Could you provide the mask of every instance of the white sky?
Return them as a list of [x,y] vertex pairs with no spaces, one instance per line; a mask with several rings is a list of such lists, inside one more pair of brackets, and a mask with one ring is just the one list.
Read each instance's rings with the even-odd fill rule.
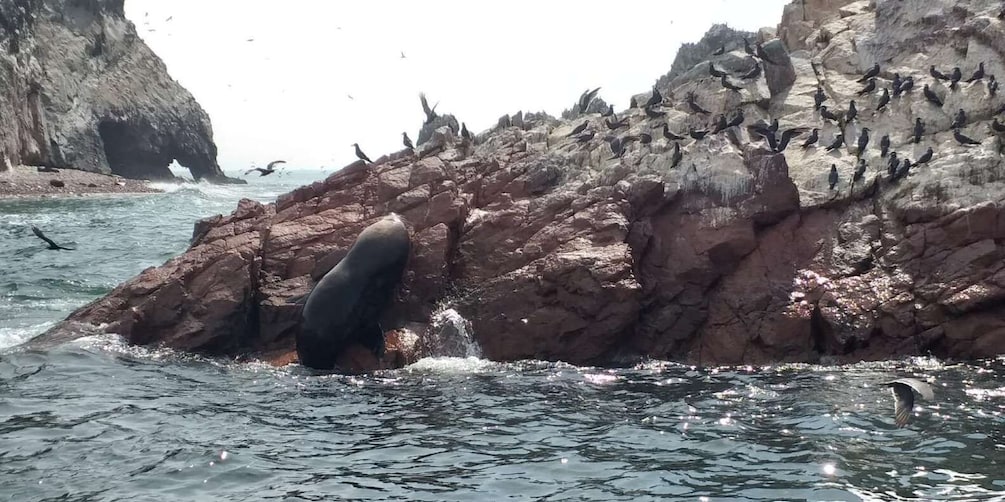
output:
[[542,110],[556,116],[575,102],[584,89],[601,86],[600,96],[622,110],[632,94],[647,91],[659,76],[668,72],[680,43],[697,41],[714,22],[748,30],[777,25],[787,0],[708,0],[692,2],[661,0],[592,1],[509,0],[504,2],[449,0],[406,1],[250,0],[126,0],[125,10],[142,37],[164,61],[173,77],[190,91],[211,116],[221,165],[228,171],[283,158],[294,168],[340,167],[355,160],[351,143],[358,142],[371,159],[402,148],[400,134],[406,130],[414,142],[424,117],[417,96],[423,90],[440,112],[453,113],[475,133],[493,126],[502,114]]

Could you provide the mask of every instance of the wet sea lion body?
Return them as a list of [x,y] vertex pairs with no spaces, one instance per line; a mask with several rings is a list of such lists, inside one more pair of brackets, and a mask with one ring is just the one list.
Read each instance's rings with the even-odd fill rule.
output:
[[380,316],[390,302],[394,290],[400,281],[410,253],[410,241],[407,228],[397,215],[392,214],[381,219],[362,231],[344,258],[321,278],[306,298],[301,311],[299,328],[296,337],[297,351],[302,365],[315,369],[328,370],[335,368],[337,356],[354,343],[359,343],[381,356],[384,348],[384,335],[379,323]]

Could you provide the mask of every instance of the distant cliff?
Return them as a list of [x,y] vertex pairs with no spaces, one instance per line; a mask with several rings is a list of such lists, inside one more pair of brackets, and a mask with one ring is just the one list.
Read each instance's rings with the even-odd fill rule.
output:
[[123,0],[0,0],[0,165],[6,163],[72,168],[133,178],[164,179],[173,177],[167,166],[174,160],[191,171],[194,178],[215,181],[235,181],[225,177],[219,166],[209,117],[189,93],[170,77],[163,63],[138,36],[132,23],[124,17]]
[[[1005,22],[1000,0],[851,1],[797,0],[787,8],[777,34],[762,29],[750,44],[764,43],[756,59],[735,39],[717,56],[713,44],[700,48],[701,59],[681,64],[661,86],[671,98],[656,109],[622,109],[613,117],[569,112],[570,121],[518,113],[471,141],[456,138],[449,127],[438,128],[417,156],[407,150],[354,165],[265,206],[245,199],[234,213],[199,222],[190,250],[160,267],[151,268],[75,313],[36,341],[59,341],[99,329],[120,334],[131,342],[226,355],[256,354],[278,363],[292,360],[297,311],[287,300],[303,294],[342,256],[362,229],[389,211],[399,213],[413,232],[413,251],[400,293],[383,326],[415,334],[420,348],[444,331],[432,320],[447,307],[465,317],[485,356],[495,360],[541,359],[604,364],[642,356],[707,364],[852,361],[924,354],[953,358],[981,358],[1005,352],[1005,135],[992,129],[1005,117],[1005,94],[995,91],[990,74],[1005,77]],[[971,76],[984,62],[986,77],[954,84],[931,77],[930,66]],[[890,88],[910,75],[915,87],[890,100]],[[859,78],[876,63],[881,65],[873,90]],[[813,106],[816,93],[826,96],[827,117]],[[980,144],[962,146],[952,124]],[[946,103],[940,107],[925,98],[925,84]],[[914,142],[913,127],[918,118],[926,125]],[[728,89],[711,72],[727,72]],[[743,112],[741,125],[727,125]],[[879,147],[889,137],[889,153]]]

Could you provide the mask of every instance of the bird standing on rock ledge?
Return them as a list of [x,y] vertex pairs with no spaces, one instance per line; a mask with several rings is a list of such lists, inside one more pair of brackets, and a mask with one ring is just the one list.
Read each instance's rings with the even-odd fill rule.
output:
[[414,150],[414,146],[412,142],[408,136],[407,137],[407,132],[402,132],[403,145],[410,150]]
[[357,158],[371,164],[374,162],[364,154],[357,143],[354,143],[351,145],[355,147],[355,153]]

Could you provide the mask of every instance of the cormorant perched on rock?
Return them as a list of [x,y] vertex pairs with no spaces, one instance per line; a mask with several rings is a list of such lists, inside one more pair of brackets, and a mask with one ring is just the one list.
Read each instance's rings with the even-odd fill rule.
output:
[[402,137],[403,145],[407,148],[411,150],[414,150],[414,146],[412,142],[408,136],[407,137],[407,132],[403,132]]
[[780,153],[784,151],[791,140],[804,132],[804,129],[800,128],[791,128],[782,132],[781,138],[778,144],[776,151]]
[[733,127],[741,125],[745,119],[742,109],[739,109],[736,114],[734,114],[733,118],[729,120],[727,124],[727,128],[729,127]]
[[762,73],[762,69],[760,65],[755,60],[753,68],[748,71],[739,77],[743,80],[751,79],[759,77]]
[[903,81],[899,73],[895,73],[891,83],[891,87],[893,91],[893,96],[898,96],[900,93],[900,89],[902,85]]
[[711,132],[713,135],[718,133],[728,128],[728,124],[726,120],[725,115],[719,114]]
[[920,143],[921,136],[925,133],[925,127],[924,123],[920,117],[917,117],[915,123],[913,130],[913,142],[916,144]]
[[950,89],[955,89],[957,84],[962,78],[962,73],[959,67],[954,67],[951,75],[950,76]]
[[709,63],[709,72],[712,77],[716,78],[720,78],[725,76],[728,75],[724,72],[715,68],[714,63],[710,62]]
[[912,90],[914,86],[914,81],[913,76],[907,76],[903,81],[900,87],[900,93],[896,95],[907,93]]
[[889,135],[885,135],[881,137],[880,143],[881,157],[884,158],[887,156],[889,149],[891,143]]
[[614,110],[613,105],[609,105],[606,111],[602,113],[601,114],[602,117],[606,117],[613,116],[614,114]]
[[860,83],[868,81],[866,80],[874,79],[880,72],[880,66],[878,63],[874,63],[874,65],[857,81]]
[[821,106],[826,100],[827,98],[821,86],[818,86],[814,94],[814,103],[815,101],[814,110],[820,110]]
[[728,79],[724,73],[720,79],[720,84],[725,88],[737,92],[743,89],[742,88],[731,83]]
[[835,164],[832,164],[829,174],[828,178],[829,184],[829,189],[833,191],[838,183],[839,179],[838,171]]
[[609,119],[605,119],[605,123],[609,130],[616,130],[622,127],[628,127],[628,117],[625,117],[617,121],[613,122],[612,123]]
[[916,391],[923,397],[928,400],[934,400],[934,393],[931,386],[927,383],[913,378],[903,378],[884,383],[884,386],[891,387],[895,398],[895,424],[900,428],[904,427],[908,422],[914,407],[914,397],[913,392]]
[[674,142],[674,148],[673,153],[671,157],[670,169],[677,167],[682,159],[682,155],[679,143]]
[[755,44],[755,52],[757,57],[764,61],[777,66],[781,64],[771,59],[770,58],[760,42]]
[[651,107],[645,107],[645,113],[649,118],[654,119],[664,117],[667,113],[663,111],[658,111]]
[[435,108],[438,104],[438,103],[431,108],[429,106],[426,97],[424,93],[420,93],[419,95],[421,103],[424,113],[426,116],[426,120],[423,124],[428,124],[432,122],[437,116],[435,112]]
[[687,103],[691,112],[696,113],[707,115],[711,113],[707,110],[706,110],[696,103],[695,96],[693,92],[687,94]]
[[722,44],[719,48],[712,52],[713,57],[714,56],[723,55],[725,52],[725,48]]
[[936,79],[945,81],[950,80],[950,77],[946,75],[937,69],[936,69],[935,65],[930,65],[930,75]]
[[934,151],[932,147],[928,147],[925,153],[917,160],[916,164],[925,164],[929,162],[933,157]]
[[624,153],[625,150],[620,139],[615,137],[609,141],[609,146],[612,153],[617,157],[611,157],[614,158],[621,157]]
[[779,120],[776,118],[774,118],[768,127],[769,130],[773,132],[777,132],[779,128]]
[[961,128],[966,125],[966,115],[964,109],[960,108],[951,125],[950,129],[956,129]]
[[747,54],[752,56],[756,56],[756,54],[753,48],[751,47],[747,38],[744,38],[744,49]]
[[830,112],[826,105],[822,105],[819,109],[821,116],[825,119],[832,121],[839,121],[841,117],[832,112]]
[[807,140],[802,144],[802,148],[806,149],[807,148],[816,144],[819,138],[819,129],[813,128],[811,133]]
[[672,141],[676,141],[683,140],[684,136],[677,135],[671,132],[669,128],[668,124],[663,124],[663,137],[667,139]]
[[373,161],[368,158],[363,151],[359,147],[358,143],[354,143],[351,145],[355,147],[355,154],[357,158],[366,162],[367,163],[373,163]]
[[593,139],[596,133],[594,131],[590,131],[588,132],[580,135],[576,137],[576,142],[578,143],[582,143],[587,142]]
[[999,123],[997,119],[998,118],[994,118],[992,123],[991,126],[992,130],[998,133],[1005,133],[1005,124]]
[[928,84],[924,84],[923,90],[925,97],[928,101],[940,107],[943,107],[943,102],[935,92],[930,88]]
[[856,104],[853,99],[849,104],[849,108],[845,116],[847,123],[850,123],[856,119],[857,115],[857,109]]
[[600,89],[600,87],[591,90],[586,90],[581,96],[578,104],[579,106],[579,112],[583,114],[587,113],[588,108],[590,104],[593,100]]
[[43,232],[37,227],[33,225],[31,228],[35,236],[36,236],[48,244],[48,250],[74,250],[73,248],[69,248],[65,247],[59,245],[49,238],[43,234]]
[[956,128],[958,129],[954,129],[954,137],[958,143],[965,146],[972,145],[980,145],[981,142],[973,139],[966,136],[961,133],[960,129]]
[[581,133],[589,126],[589,120],[584,120],[581,124],[575,127],[566,137],[571,137],[577,135]]
[[838,133],[831,144],[826,148],[828,152],[836,150],[844,146],[844,138],[842,133]]
[[878,104],[876,110],[881,112],[885,108],[890,101],[890,95],[888,89],[884,88]]
[[260,178],[275,173],[275,166],[278,164],[283,164],[287,162],[284,160],[276,160],[268,163],[266,169],[260,168],[252,168],[245,172],[245,175],[249,174],[254,171],[258,171],[260,174]]
[[897,167],[894,173],[893,179],[890,181],[895,181],[903,178],[907,176],[912,165],[910,159],[904,158],[899,167]]
[[866,127],[863,127],[857,142],[858,150],[857,154],[860,158],[864,154],[870,138],[869,135],[870,129]]
[[633,109],[638,107],[638,104],[636,99],[633,95],[630,99],[629,109]]
[[898,166],[900,165],[898,158],[898,154],[895,152],[891,152],[889,156],[888,165],[888,174],[890,178],[894,177]]
[[663,100],[662,96],[655,85],[653,87],[652,93],[645,105],[645,109],[651,107],[661,104]]
[[466,125],[463,121],[460,133],[463,139],[466,140],[470,140],[473,138],[466,127]]
[[689,127],[689,134],[693,139],[697,140],[701,140],[708,134],[709,130],[697,130]]
[[864,88],[858,92],[858,96],[862,96],[868,94],[872,92],[876,89],[876,78],[870,78]]
[[967,83],[971,83],[982,79],[985,77],[985,73],[984,62],[980,62],[978,68],[969,79],[966,80]]
[[866,159],[859,159],[857,168],[853,176],[853,183],[860,181],[863,177],[867,169]]

